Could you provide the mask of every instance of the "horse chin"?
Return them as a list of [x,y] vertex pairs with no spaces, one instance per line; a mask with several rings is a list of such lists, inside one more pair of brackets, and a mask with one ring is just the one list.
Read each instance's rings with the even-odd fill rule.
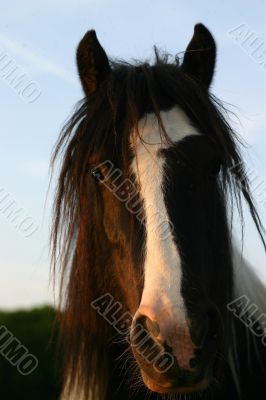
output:
[[147,375],[145,373],[141,372],[142,378],[145,385],[150,391],[162,394],[169,394],[173,393],[180,394],[184,394],[197,393],[205,391],[208,387],[209,385],[209,381],[208,379],[204,379],[199,382],[194,384],[194,385],[186,387],[181,387],[173,385],[170,381],[168,382],[163,382],[161,383],[152,379]]

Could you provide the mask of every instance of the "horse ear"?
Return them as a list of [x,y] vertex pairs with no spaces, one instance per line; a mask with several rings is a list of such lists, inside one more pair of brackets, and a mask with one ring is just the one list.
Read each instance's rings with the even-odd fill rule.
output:
[[212,80],[214,72],[216,57],[216,47],[214,39],[212,35],[208,29],[202,24],[196,24],[194,28],[194,33],[192,38],[186,50],[183,61],[182,68],[187,74],[204,84],[208,88]]
[[80,78],[85,94],[89,96],[97,90],[102,81],[106,79],[109,74],[111,70],[109,63],[108,58],[104,50],[100,44],[97,38],[95,30],[89,30],[85,35],[80,42],[77,49],[77,62],[78,70]]

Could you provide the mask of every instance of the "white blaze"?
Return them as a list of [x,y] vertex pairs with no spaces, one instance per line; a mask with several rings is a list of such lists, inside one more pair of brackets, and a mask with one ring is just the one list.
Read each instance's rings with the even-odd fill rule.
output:
[[[146,219],[146,242],[144,268],[144,287],[140,307],[142,311],[151,318],[156,317],[163,318],[166,326],[167,321],[178,320],[178,323],[184,326],[186,317],[184,302],[181,293],[182,272],[180,255],[174,242],[171,232],[171,225],[164,201],[163,186],[164,174],[163,170],[165,159],[157,153],[162,149],[170,147],[171,143],[162,141],[157,119],[154,114],[149,114],[139,122],[139,131],[142,141],[138,137],[133,131],[132,144],[135,154],[132,167],[140,186],[140,194],[143,200]],[[161,112],[161,117],[166,133],[173,142],[177,142],[190,135],[199,134],[190,123],[186,115],[180,108],[174,107],[169,111]],[[168,235],[165,235],[165,226],[168,226]]]

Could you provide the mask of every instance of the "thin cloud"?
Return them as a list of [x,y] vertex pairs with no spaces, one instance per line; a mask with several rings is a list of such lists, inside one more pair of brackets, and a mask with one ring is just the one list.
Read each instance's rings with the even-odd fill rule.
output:
[[24,47],[21,43],[15,40],[9,38],[1,34],[0,35],[0,45],[6,52],[10,52],[16,56],[20,57],[26,60],[31,63],[36,70],[58,77],[74,85],[78,85],[78,81],[75,75],[60,65],[40,55],[36,52],[28,49]]

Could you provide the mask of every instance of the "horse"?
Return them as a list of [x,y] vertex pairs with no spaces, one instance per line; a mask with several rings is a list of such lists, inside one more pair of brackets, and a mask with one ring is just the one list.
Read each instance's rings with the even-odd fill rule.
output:
[[53,165],[59,160],[61,164],[55,197],[52,233],[52,264],[56,274],[60,273],[60,305],[59,317],[64,366],[61,400],[187,399],[192,398],[239,400],[253,399],[266,392],[265,301],[266,289],[236,245],[232,230],[232,217],[238,213],[243,224],[242,203],[246,202],[265,249],[263,225],[253,199],[241,151],[242,141],[229,124],[226,106],[211,92],[216,60],[216,42],[208,29],[200,23],[195,25],[193,36],[182,56],[171,57],[154,46],[154,61],[122,61],[109,58],[99,42],[94,30],[88,31],[79,43],[77,50],[77,65],[84,96],[65,125],[55,146],[52,161]]

